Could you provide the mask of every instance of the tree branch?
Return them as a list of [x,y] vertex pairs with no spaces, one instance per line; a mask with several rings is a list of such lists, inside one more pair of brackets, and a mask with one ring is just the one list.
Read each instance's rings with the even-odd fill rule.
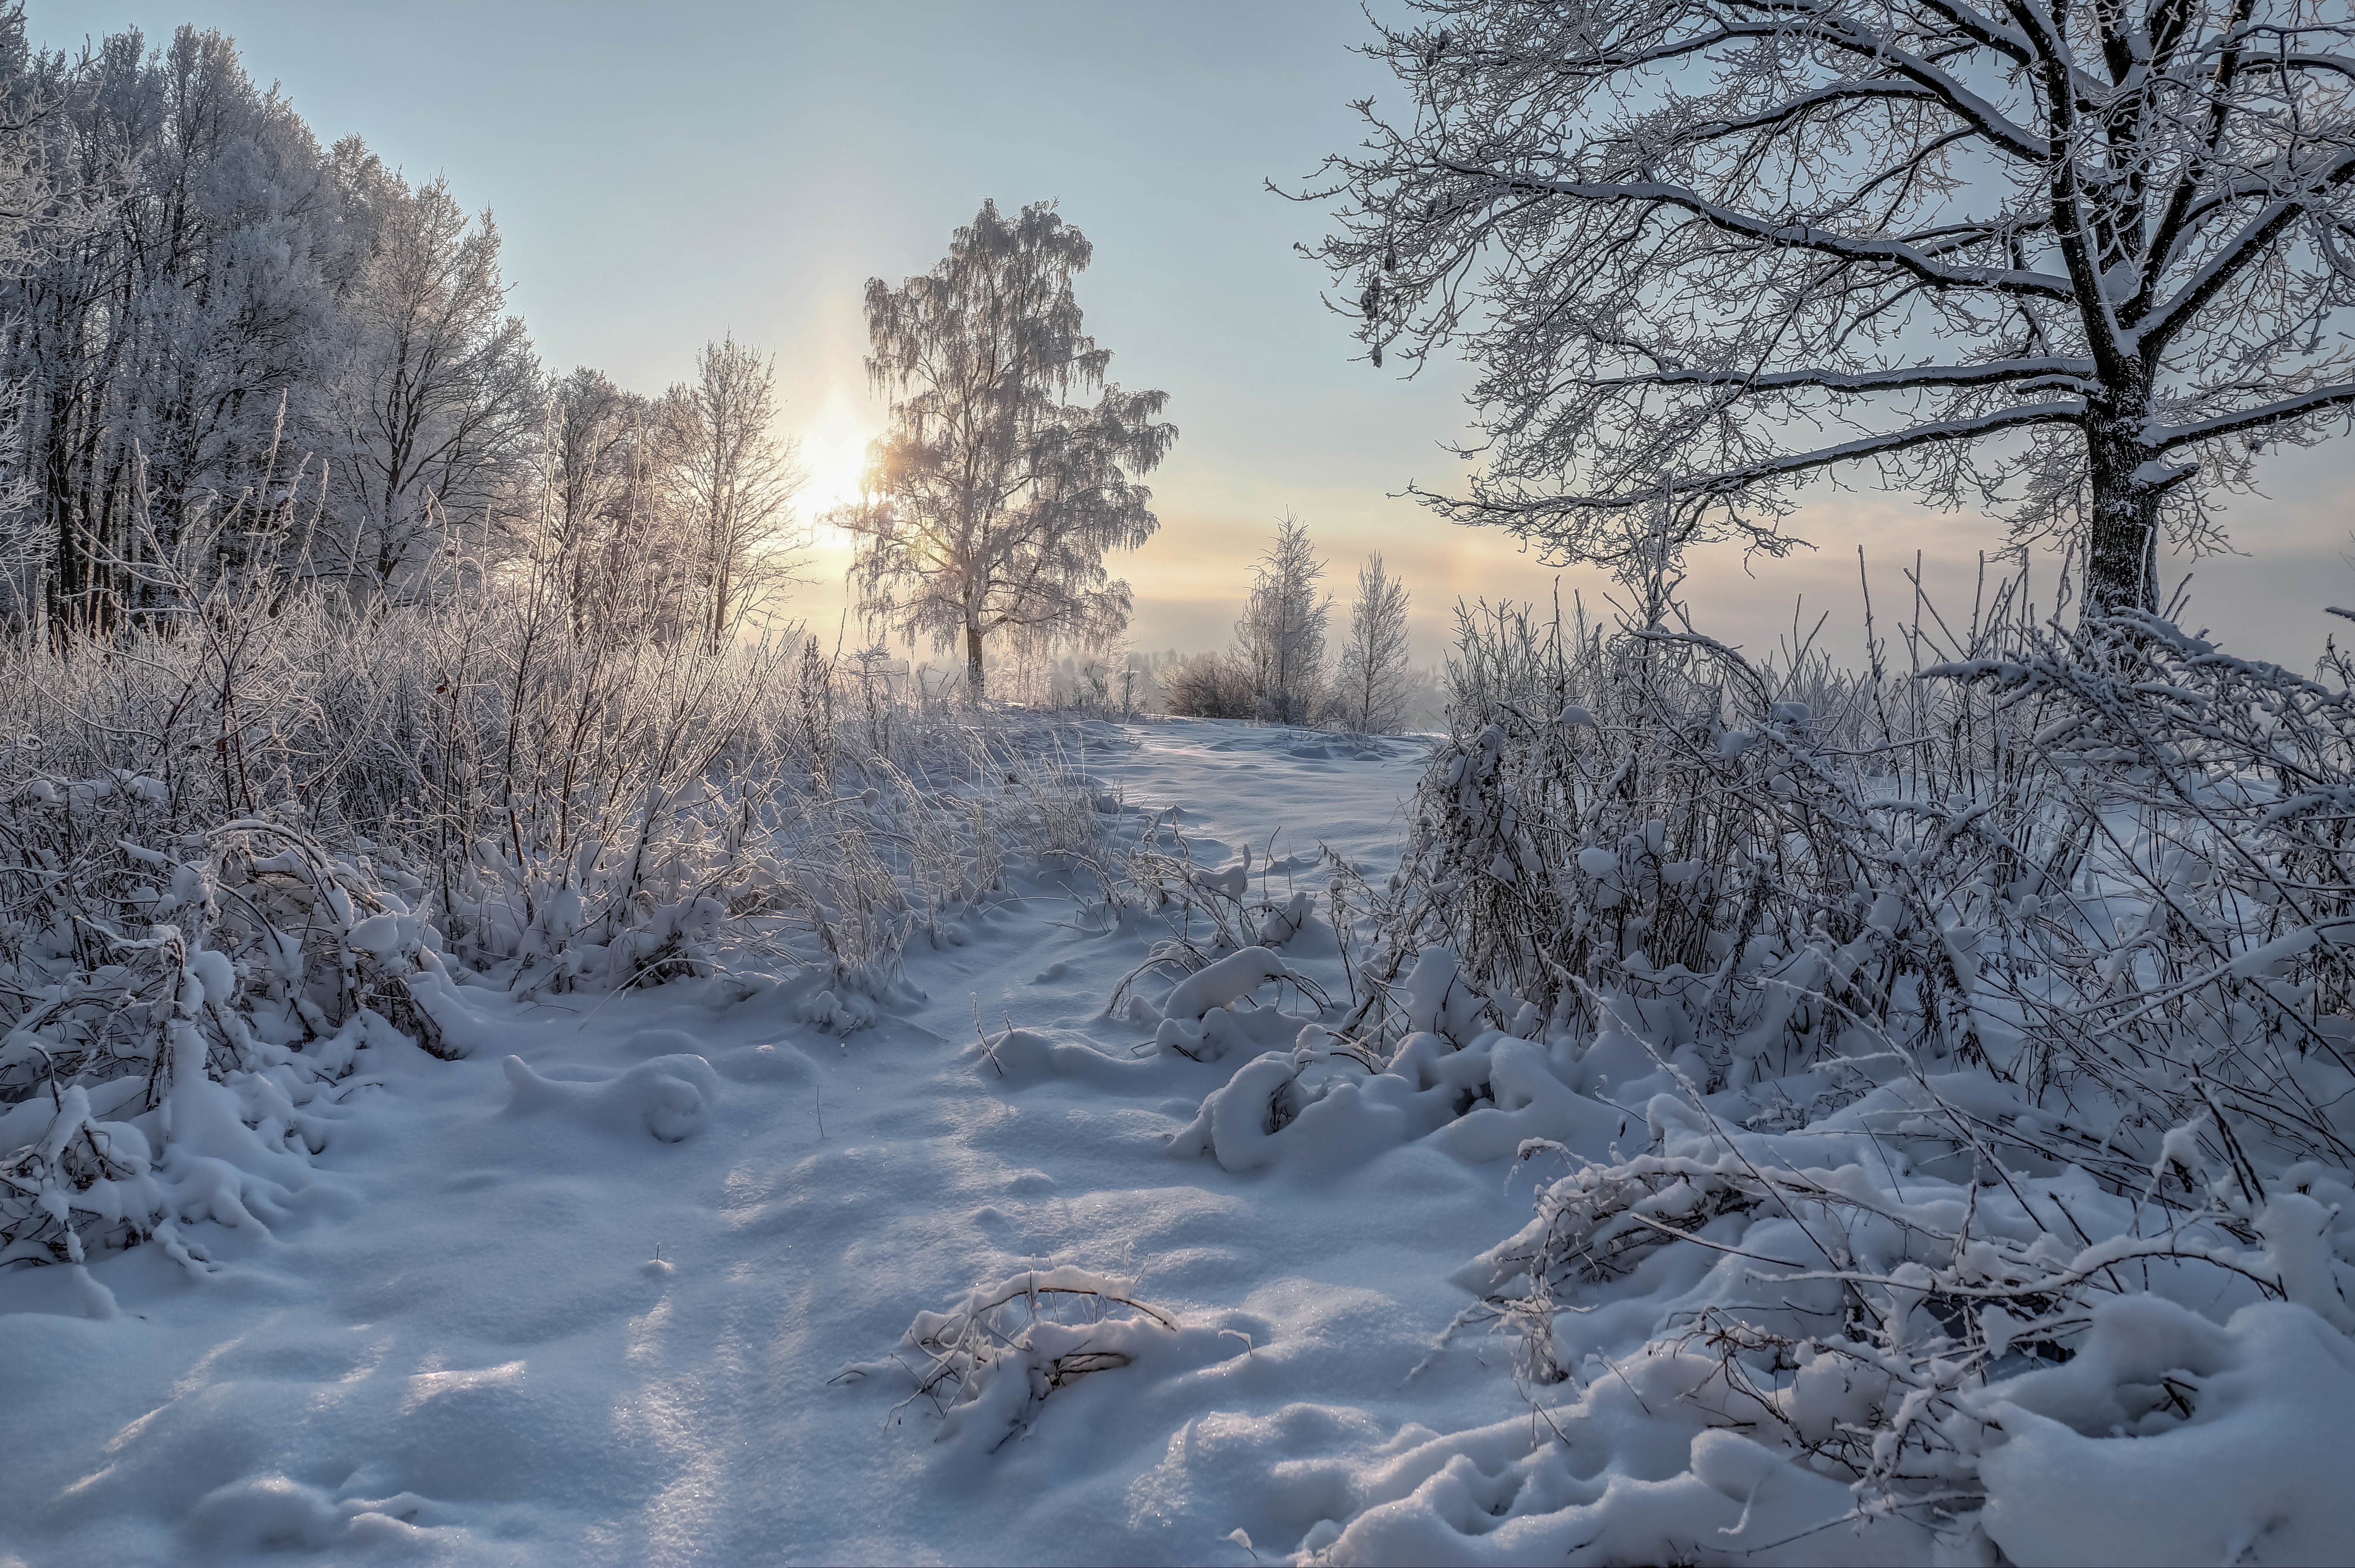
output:
[[2161,452],[2194,443],[2293,421],[2332,407],[2355,402],[2355,382],[2336,384],[2243,411],[2181,426],[2149,426],[2144,439]]

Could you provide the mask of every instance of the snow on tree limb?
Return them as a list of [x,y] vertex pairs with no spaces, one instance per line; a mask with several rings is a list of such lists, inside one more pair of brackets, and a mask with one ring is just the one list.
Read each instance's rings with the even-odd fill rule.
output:
[[[1503,521],[1558,559],[1628,560],[1634,530],[1681,548],[1730,535],[1774,549],[1796,480],[1859,460],[1938,505],[1995,508],[2024,533],[2087,537],[2091,605],[2148,604],[2152,541],[2162,529],[2199,546],[2219,537],[2208,496],[2252,478],[2245,432],[2310,443],[2355,376],[2355,350],[2336,328],[2354,299],[2355,19],[2302,0],[2008,5],[1998,17],[1954,0],[1806,0],[1764,10],[1735,0],[1581,0],[1567,7],[1497,0],[1420,0],[1412,24],[1380,27],[1369,48],[1412,95],[1412,114],[1388,118],[1368,99],[1363,147],[1327,161],[1328,185],[1299,195],[1339,200],[1340,224],[1319,255],[1353,300],[1372,359],[1394,347],[1414,366],[1445,345],[1473,358],[1483,467],[1463,495],[1416,494],[1457,521]],[[2197,478],[2156,459],[2189,446]]]

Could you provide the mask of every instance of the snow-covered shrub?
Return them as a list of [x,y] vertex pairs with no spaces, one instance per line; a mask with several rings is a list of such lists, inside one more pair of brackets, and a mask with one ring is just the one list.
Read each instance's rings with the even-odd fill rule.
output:
[[[1331,1047],[1250,1061],[1183,1137],[1234,1167],[1345,1165],[1382,1142],[1426,1136],[1475,1160],[1518,1156],[1541,1173],[1531,1221],[1458,1276],[1475,1298],[1457,1324],[1511,1330],[1525,1392],[1565,1445],[1689,1441],[1695,1474],[1722,1468],[1751,1499],[1838,1482],[1851,1521],[1911,1521],[1898,1556],[1987,1537],[2019,1560],[2070,1555],[2089,1527],[2067,1526],[2034,1457],[2080,1441],[2146,1446],[2080,1456],[2122,1476],[2185,1475],[2230,1427],[2330,1428],[2323,1392],[2254,1369],[2275,1341],[2326,1344],[2336,1366],[2355,1366],[2355,695],[2335,654],[2316,680],[2236,657],[2156,616],[2118,616],[2071,633],[2033,624],[2012,599],[1948,647],[1917,632],[1914,678],[1843,677],[1807,659],[1769,667],[1660,620],[1608,636],[1502,613],[1469,624],[1452,732],[1420,784],[1405,863],[1387,886],[1336,881],[1374,925],[1336,1032],[1367,1066],[1336,1072]],[[2326,1540],[2338,1516],[2295,1487],[2252,1490],[2250,1528],[2285,1541]],[[1614,1539],[1607,1499],[1563,1506],[1563,1540]],[[1376,1509],[1333,1550],[1382,1556]],[[1742,1434],[1742,1466],[1701,1440],[1712,1427]],[[1558,1552],[1535,1525],[1498,1552]]]
[[[1323,1012],[1331,1001],[1318,984],[1284,961],[1278,951],[1290,943],[1330,935],[1315,915],[1306,891],[1274,888],[1274,865],[1262,859],[1255,885],[1253,850],[1246,844],[1237,862],[1213,871],[1195,864],[1191,844],[1175,825],[1148,824],[1127,851],[1116,894],[1164,921],[1169,935],[1152,945],[1146,959],[1114,987],[1107,1010],[1156,1025],[1159,1047],[1202,1061],[1220,1060],[1245,1042],[1265,1048],[1288,1040],[1300,1024],[1269,1008],[1247,1020],[1237,1012],[1271,986],[1280,997],[1287,988]],[[1174,976],[1157,1007],[1135,993],[1141,979]]]
[[436,1012],[447,987],[431,928],[398,887],[415,880],[361,849],[337,856],[274,812],[197,828],[175,822],[165,782],[126,771],[73,782],[27,772],[39,751],[20,741],[5,758],[19,766],[0,812],[0,974],[5,974],[6,1030],[0,1038],[0,1263],[71,1262],[153,1237],[193,1267],[202,1252],[178,1231],[179,1221],[267,1221],[329,1136],[334,1092],[361,1049],[399,1030],[440,1050]]
[[975,1290],[944,1312],[921,1312],[903,1337],[909,1359],[851,1369],[853,1377],[902,1370],[916,1384],[907,1402],[927,1401],[943,1424],[936,1440],[946,1441],[967,1434],[992,1451],[1026,1432],[1050,1397],[1084,1377],[1129,1365],[1158,1339],[1175,1339],[1178,1324],[1171,1315],[1137,1298],[1135,1283],[1067,1264],[1023,1273]]
[[1100,861],[1118,809],[1064,752],[1055,726],[954,710],[918,693],[879,696],[803,638],[725,648],[624,635],[570,613],[538,565],[497,573],[460,559],[436,598],[357,604],[288,566],[289,507],[239,538],[239,571],[201,571],[236,515],[148,554],[159,606],[103,644],[16,639],[0,651],[0,1263],[66,1260],[155,1234],[188,1257],[175,1220],[261,1212],[328,1134],[324,1099],[366,1044],[402,1035],[437,1054],[462,1055],[475,1042],[458,986],[492,986],[526,999],[724,975],[741,952],[815,970],[824,1023],[855,1029],[895,997],[900,950],[949,912],[999,891],[1010,868]]
[[1690,632],[1635,631],[1613,643],[1609,703],[1574,689],[1533,719],[1509,709],[1464,724],[1422,784],[1407,864],[1394,888],[1374,890],[1387,946],[1369,971],[1357,1020],[1405,1029],[1398,977],[1429,944],[1451,945],[1494,1027],[1593,1041],[1632,1030],[1704,1095],[1870,1055],[1921,1069],[1987,1068],[2034,1099],[2083,1092],[2112,1096],[2128,1136],[2043,1135],[2034,1147],[2138,1181],[2166,1128],[2221,1115],[2288,1157],[2347,1157],[2337,1114],[2355,1003],[2342,933],[2355,933],[2355,851],[2341,842],[2355,758],[2355,701],[2345,689],[2230,656],[2153,617],[2070,634],[2007,626],[1971,656],[1924,668],[1912,727],[1878,683],[1852,683],[1830,712],[1792,695],[1793,681]]
[[512,1091],[510,1115],[562,1115],[608,1132],[651,1136],[664,1143],[681,1143],[701,1130],[719,1093],[718,1075],[700,1054],[673,1053],[638,1062],[612,1079],[595,1085],[552,1080],[537,1073],[517,1056],[505,1057],[501,1066]]
[[1167,709],[1172,715],[1217,719],[1249,719],[1256,717],[1257,707],[1248,671],[1228,654],[1214,652],[1188,656],[1175,662],[1160,675]]

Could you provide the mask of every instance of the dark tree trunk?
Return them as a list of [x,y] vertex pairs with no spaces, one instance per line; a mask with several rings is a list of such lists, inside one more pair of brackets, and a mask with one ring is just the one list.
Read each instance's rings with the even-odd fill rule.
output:
[[977,705],[983,700],[986,693],[981,627],[968,620],[965,630],[969,700]]
[[2134,432],[2139,421],[2096,414],[2085,425],[2091,500],[2084,602],[2085,613],[2099,614],[2119,610],[2156,610],[2155,559],[2159,499],[2166,484],[2155,453]]

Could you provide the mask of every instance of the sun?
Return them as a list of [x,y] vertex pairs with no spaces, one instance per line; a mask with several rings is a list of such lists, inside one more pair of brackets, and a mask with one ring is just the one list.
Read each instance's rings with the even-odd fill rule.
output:
[[[801,461],[809,477],[801,497],[805,516],[819,520],[827,510],[858,498],[868,444],[879,432],[879,421],[838,383],[829,386],[815,420],[799,432]],[[845,548],[851,542],[847,534],[821,521],[814,521],[815,544]]]

